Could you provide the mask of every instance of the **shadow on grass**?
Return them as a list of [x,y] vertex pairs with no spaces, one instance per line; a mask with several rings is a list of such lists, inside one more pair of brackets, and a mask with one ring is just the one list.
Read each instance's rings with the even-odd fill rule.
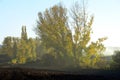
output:
[[83,69],[74,71],[70,70],[72,71],[65,70],[67,71],[57,70],[44,69],[40,69],[24,68],[0,68],[0,80],[120,80],[120,70],[103,70],[87,69]]

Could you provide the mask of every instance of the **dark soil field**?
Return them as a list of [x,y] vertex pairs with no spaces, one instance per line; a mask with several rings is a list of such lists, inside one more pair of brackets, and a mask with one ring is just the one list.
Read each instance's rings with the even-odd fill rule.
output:
[[72,72],[70,71],[65,71],[49,70],[38,69],[22,68],[0,68],[0,80],[120,80],[120,71],[115,71],[117,70],[111,71],[96,70],[92,71],[94,70],[84,70]]

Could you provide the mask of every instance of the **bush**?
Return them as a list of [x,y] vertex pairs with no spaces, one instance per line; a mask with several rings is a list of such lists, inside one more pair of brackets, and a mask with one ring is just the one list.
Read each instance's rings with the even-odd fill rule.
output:
[[119,69],[120,65],[120,51],[115,51],[113,57],[112,55],[112,60],[113,60],[111,64],[111,68],[114,69]]
[[12,59],[12,64],[17,64],[17,59]]

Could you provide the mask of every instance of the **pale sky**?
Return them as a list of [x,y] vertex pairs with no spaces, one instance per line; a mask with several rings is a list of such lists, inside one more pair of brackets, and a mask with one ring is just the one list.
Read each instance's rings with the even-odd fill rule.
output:
[[[11,36],[20,37],[21,33],[21,27],[22,25],[26,25],[27,29],[28,36],[31,37],[35,37],[36,35],[34,31],[33,30],[35,26],[36,28],[36,23],[38,15],[37,16],[38,12],[44,11],[47,8],[49,8],[55,5],[55,4],[59,4],[59,2],[61,2],[68,8],[70,8],[75,1],[81,2],[79,1],[81,0],[0,0],[0,44],[2,44],[3,38],[7,36]],[[120,47],[120,36],[119,38],[120,30],[120,0],[87,0],[88,2],[88,10],[89,14],[94,14],[93,30],[92,39],[94,41],[98,39],[96,38],[103,37],[108,37],[108,39],[104,42],[105,46]]]

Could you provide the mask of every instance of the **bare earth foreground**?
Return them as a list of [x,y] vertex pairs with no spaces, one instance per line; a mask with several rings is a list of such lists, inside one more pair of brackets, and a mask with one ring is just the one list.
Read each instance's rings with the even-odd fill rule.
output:
[[71,72],[73,71],[65,71],[49,70],[38,69],[22,68],[0,68],[0,80],[120,80],[120,71],[116,70],[111,71],[109,70],[103,71],[105,70],[82,70]]

